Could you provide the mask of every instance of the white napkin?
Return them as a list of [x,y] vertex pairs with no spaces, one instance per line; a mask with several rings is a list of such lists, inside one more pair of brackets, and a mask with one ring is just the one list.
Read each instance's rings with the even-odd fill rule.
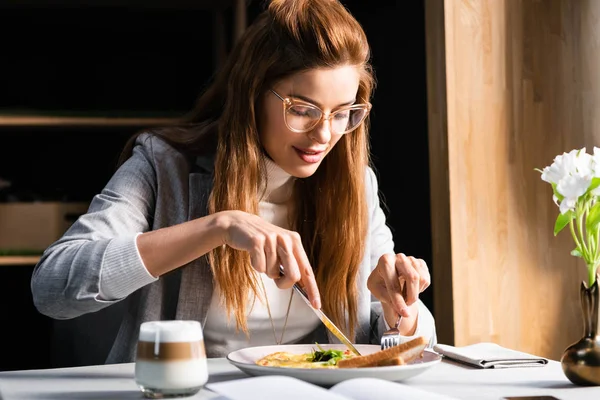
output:
[[485,342],[461,347],[455,347],[450,345],[438,344],[434,346],[434,350],[448,358],[481,368],[505,368],[542,366],[548,363],[547,359],[539,357],[526,353],[502,347],[494,343]]

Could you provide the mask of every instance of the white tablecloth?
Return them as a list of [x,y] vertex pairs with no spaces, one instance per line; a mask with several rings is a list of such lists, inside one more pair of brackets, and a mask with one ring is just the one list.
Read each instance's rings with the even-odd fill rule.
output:
[[[445,360],[421,374],[403,382],[412,386],[462,399],[499,400],[506,396],[552,395],[561,400],[578,399],[600,399],[600,387],[579,387],[570,383],[563,374],[559,362],[553,361],[542,367],[489,370],[476,369]],[[70,400],[74,399],[82,400],[137,399],[143,398],[134,381],[134,364],[116,364],[96,366],[56,369],[0,372],[0,399],[5,400]],[[214,382],[249,377],[223,359],[209,359],[210,382]],[[206,388],[190,399],[224,399]]]

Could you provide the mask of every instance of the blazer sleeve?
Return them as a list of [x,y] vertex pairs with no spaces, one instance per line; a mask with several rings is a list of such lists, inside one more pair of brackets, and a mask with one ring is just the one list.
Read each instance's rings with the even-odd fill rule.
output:
[[115,173],[101,192],[92,199],[88,211],[69,228],[61,238],[47,248],[33,271],[31,283],[34,305],[44,315],[57,319],[68,319],[99,310],[120,300],[141,287],[156,280],[148,272],[143,264],[136,245],[136,236],[149,229],[153,213],[157,190],[157,182],[152,147],[157,140],[142,134],[137,140],[132,155]]
[[[372,169],[368,168],[366,185],[368,193],[369,203],[371,250],[370,258],[371,266],[371,271],[375,268],[381,256],[387,253],[395,253],[392,233],[386,223],[386,218],[380,204],[378,184],[376,176]],[[418,336],[426,336],[429,340],[429,347],[433,347],[437,342],[435,323],[433,315],[422,301],[418,299],[418,304],[419,314],[417,320],[417,327],[414,335],[401,337],[401,342],[406,342]],[[372,341],[378,344],[383,332],[390,328],[384,318],[381,304],[379,300],[373,297],[371,307],[372,332],[375,332],[375,337]]]
[[394,245],[392,233],[386,222],[386,217],[381,207],[379,195],[378,181],[374,172],[371,168],[367,169],[366,185],[369,213],[370,247],[371,251],[370,256],[370,261],[371,267],[373,270],[376,266],[380,257],[384,254],[389,253],[394,253]]

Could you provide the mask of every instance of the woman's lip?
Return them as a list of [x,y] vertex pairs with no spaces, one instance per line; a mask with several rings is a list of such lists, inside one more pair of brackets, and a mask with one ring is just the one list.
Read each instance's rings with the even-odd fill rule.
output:
[[325,151],[322,150],[317,152],[310,150],[305,150],[295,147],[293,147],[300,159],[305,162],[311,164],[313,164],[321,161],[324,156],[325,152]]
[[301,152],[317,154],[323,153],[325,151],[324,149],[320,150],[316,150],[310,149],[299,148],[294,146],[295,149],[301,151]]

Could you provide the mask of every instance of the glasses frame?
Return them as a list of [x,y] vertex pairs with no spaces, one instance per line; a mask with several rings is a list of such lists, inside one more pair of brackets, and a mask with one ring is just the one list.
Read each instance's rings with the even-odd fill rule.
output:
[[[293,99],[279,95],[275,90],[271,89],[269,90],[282,101],[283,107],[283,117],[287,128],[292,131],[298,133],[305,133],[310,131],[313,129],[323,121],[327,121],[329,123],[329,127],[332,133],[339,134],[345,134],[355,130],[362,124],[369,114],[372,108],[372,104],[370,102],[364,103],[354,104],[337,109],[327,115],[321,108],[312,103],[301,100]],[[296,129],[290,126],[287,121],[287,111],[293,106],[299,104],[311,107],[317,110],[321,113],[321,117],[310,127],[302,130]],[[335,132],[331,120],[331,118],[340,112],[357,109],[366,109],[366,112],[360,121],[356,125],[356,126],[343,132]]]

